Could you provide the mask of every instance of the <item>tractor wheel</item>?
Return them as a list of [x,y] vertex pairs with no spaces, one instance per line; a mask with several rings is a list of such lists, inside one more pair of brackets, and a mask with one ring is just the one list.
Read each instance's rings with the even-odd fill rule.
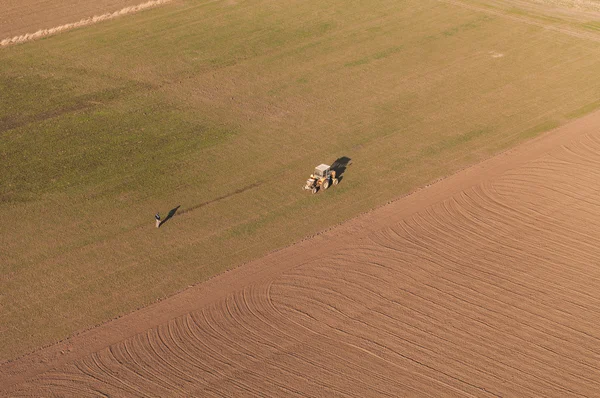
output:
[[329,183],[329,179],[325,179],[322,183],[322,189],[325,190],[329,187],[330,181]]
[[338,184],[338,182],[339,182],[337,178],[334,178],[332,182],[334,186]]
[[317,192],[317,188],[315,187],[313,187],[311,191],[313,193],[311,194],[316,194]]

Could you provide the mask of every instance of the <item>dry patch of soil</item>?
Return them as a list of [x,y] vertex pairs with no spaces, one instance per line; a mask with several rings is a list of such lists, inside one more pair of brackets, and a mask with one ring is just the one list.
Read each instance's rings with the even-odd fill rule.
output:
[[600,112],[572,123],[526,145],[482,163],[320,235],[215,278],[167,300],[0,367],[0,389],[8,396],[92,395],[129,396],[403,396],[495,396],[546,397],[593,396],[600,388],[600,332],[597,327],[600,321],[600,175]]

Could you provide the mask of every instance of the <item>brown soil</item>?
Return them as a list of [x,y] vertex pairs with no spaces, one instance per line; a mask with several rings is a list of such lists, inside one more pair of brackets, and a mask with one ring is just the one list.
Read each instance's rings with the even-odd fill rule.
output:
[[509,151],[326,232],[210,280],[176,296],[0,367],[0,391],[7,396],[83,396],[105,394],[112,396],[462,396],[592,396],[600,390],[600,289],[600,184],[600,111]]

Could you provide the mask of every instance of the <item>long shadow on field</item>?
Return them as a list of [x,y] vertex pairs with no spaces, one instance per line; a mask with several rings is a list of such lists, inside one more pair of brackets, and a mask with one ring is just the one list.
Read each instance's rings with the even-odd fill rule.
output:
[[178,205],[178,206],[170,210],[168,214],[165,218],[160,224],[161,226],[163,225],[175,215],[177,211],[181,206],[182,205]]
[[343,179],[343,175],[346,169],[352,162],[351,158],[344,156],[342,156],[334,161],[334,162],[331,166],[331,170],[335,171],[336,173],[336,177],[340,183]]
[[264,183],[261,181],[256,183],[249,185],[224,195],[208,201],[194,205],[188,208],[184,209],[178,213],[180,215],[214,203],[231,197],[242,193],[260,186]]
[[262,185],[262,182],[258,182],[245,187],[244,187],[232,192],[227,194],[205,202],[197,204],[187,208],[182,209],[181,211],[177,211],[180,209],[181,205],[171,209],[166,217],[160,224],[160,226],[164,225],[166,222],[176,215],[181,215],[211,204],[231,197]]

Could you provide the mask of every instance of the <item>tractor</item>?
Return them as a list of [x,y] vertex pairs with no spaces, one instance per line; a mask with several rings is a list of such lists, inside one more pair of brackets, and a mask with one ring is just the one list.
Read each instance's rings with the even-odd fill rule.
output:
[[320,190],[326,190],[331,184],[336,185],[338,184],[338,180],[336,177],[336,171],[331,170],[330,166],[325,164],[321,164],[315,168],[314,172],[307,181],[303,189],[306,190],[310,190],[314,195]]

